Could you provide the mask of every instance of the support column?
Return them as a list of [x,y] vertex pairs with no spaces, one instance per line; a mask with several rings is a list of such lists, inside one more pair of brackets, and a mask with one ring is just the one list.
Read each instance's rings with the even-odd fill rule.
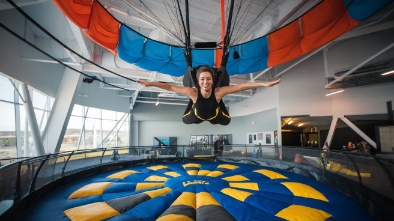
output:
[[132,146],[139,146],[139,139],[138,141],[139,133],[138,129],[139,127],[139,121],[135,121],[133,118],[133,116],[131,112],[130,114],[130,119],[129,117],[130,125],[130,136],[129,145]]
[[[277,133],[276,137],[277,141],[277,145],[280,146],[282,145],[282,134],[281,132],[282,124],[279,108],[279,104],[276,109],[277,117]],[[275,138],[275,133],[274,135],[274,140]]]
[[389,102],[386,102],[387,107],[388,119],[391,125],[394,125],[394,118],[392,106],[392,102],[391,101],[387,101]]
[[21,83],[24,100],[24,106],[26,114],[27,119],[28,119],[32,137],[35,150],[36,150],[36,154],[37,156],[41,156],[46,154],[45,151],[44,146],[42,142],[41,137],[36,118],[35,114],[31,100],[28,88],[26,84],[22,82],[22,85]]
[[[68,68],[66,68],[61,82],[46,126],[42,137],[45,142],[46,150],[47,148],[48,153],[54,153],[59,152],[68,123],[72,112],[75,99],[79,92],[80,88],[82,84],[83,76],[79,73],[72,70]],[[81,66],[75,68],[79,70],[83,67]]]
[[328,143],[328,147],[330,147],[332,140],[335,130],[338,118],[339,117],[333,117],[329,131],[327,136],[326,141]]
[[[20,125],[21,125],[20,112],[19,98],[20,94],[18,90],[19,86],[19,83],[11,81],[9,81],[13,84],[14,88],[14,98],[15,104],[14,102],[15,121],[15,126],[16,138],[16,142],[17,158],[23,157],[22,150],[22,144],[21,146],[22,141],[21,130],[22,132]],[[24,99],[22,98],[21,98],[22,100]]]

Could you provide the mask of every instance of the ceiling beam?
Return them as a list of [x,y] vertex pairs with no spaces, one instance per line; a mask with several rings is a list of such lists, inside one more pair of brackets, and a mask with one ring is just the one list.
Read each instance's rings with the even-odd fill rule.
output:
[[[81,32],[80,28],[78,27],[72,22],[68,19],[67,19],[69,26],[75,38],[75,41],[78,43],[80,54],[81,55],[91,61],[93,60],[94,49],[94,45],[95,43],[86,37]],[[82,63],[82,59],[78,56],[79,57],[81,61],[80,63]],[[78,51],[78,50],[74,50],[74,47],[73,49],[74,51]],[[75,45],[72,46],[75,47]]]
[[[104,67],[108,70],[128,78],[133,78],[147,80],[150,78],[149,76],[151,72],[150,71],[142,70],[135,69],[135,70],[120,68],[108,67]],[[84,71],[105,74],[104,78],[105,77],[115,77],[112,73],[105,70],[99,67],[91,65],[84,65],[82,69]],[[171,76],[163,74],[157,74],[157,76],[156,80],[158,81],[171,82],[175,82],[175,80]]]
[[386,30],[394,28],[394,22],[390,21],[388,22],[382,23],[371,26],[369,26],[357,28],[346,33],[342,35],[335,40],[333,41],[339,41],[348,39],[365,35],[369,34]]
[[340,119],[345,123],[359,135],[363,138],[366,139],[364,140],[370,144],[370,145],[376,149],[377,149],[377,146],[375,141],[374,141],[370,138],[362,131],[355,125],[345,117],[341,117]]
[[271,67],[270,67],[268,68],[267,68],[257,75],[252,78],[249,82],[257,82],[256,79],[271,69]]
[[[40,3],[49,1],[47,0],[19,0],[18,2],[17,0],[18,7],[22,8],[23,7]],[[14,9],[14,7],[8,3],[2,3],[6,1],[2,1],[1,3],[0,1],[0,10]]]
[[335,130],[337,123],[338,117],[333,117],[332,120],[328,134],[326,138],[326,142],[328,143],[328,147],[330,147],[332,141],[333,135],[334,137]]
[[332,85],[339,81],[343,80],[345,77],[351,74],[358,69],[367,63],[384,53],[388,50],[394,47],[394,42],[392,43],[381,50],[367,59],[362,62],[347,72],[329,83],[324,87],[327,88]]

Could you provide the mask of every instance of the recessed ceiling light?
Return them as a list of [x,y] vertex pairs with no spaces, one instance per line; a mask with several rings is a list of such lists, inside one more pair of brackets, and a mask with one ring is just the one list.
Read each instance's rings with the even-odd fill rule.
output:
[[332,95],[343,92],[345,90],[341,90],[334,92],[333,92],[325,95],[328,96]]
[[386,75],[393,74],[394,73],[394,69],[393,71],[386,72],[380,75]]

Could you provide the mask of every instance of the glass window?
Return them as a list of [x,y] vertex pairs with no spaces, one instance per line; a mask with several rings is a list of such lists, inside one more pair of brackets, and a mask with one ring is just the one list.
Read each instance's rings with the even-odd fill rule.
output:
[[85,122],[85,133],[84,146],[82,147],[79,148],[81,149],[93,149],[101,147],[101,121],[102,120],[98,119],[87,118]]
[[[75,116],[84,116],[83,107],[83,106],[78,105],[74,105],[72,112],[72,115]],[[86,110],[85,111],[86,113]]]
[[9,103],[4,102],[0,102],[0,131],[10,131],[15,130],[15,122],[14,109],[14,105]]
[[100,109],[89,107],[88,114],[86,115],[90,118],[95,118],[100,119],[101,117],[101,109]]
[[[103,134],[108,134],[115,126],[117,122],[118,121],[108,120],[102,120],[102,126]],[[116,129],[117,128],[113,129],[116,130]]]
[[14,100],[14,88],[9,79],[1,75],[0,76],[0,85],[1,91],[0,96],[0,100],[10,101],[13,102]]
[[129,122],[127,117],[127,120],[126,120],[118,131],[118,145],[116,146],[128,146],[129,144],[129,132],[128,134],[129,128]]
[[115,111],[105,110],[103,108],[102,113],[102,119],[116,120],[116,113]]
[[53,106],[55,99],[53,97],[49,97],[49,110],[51,110]]
[[[106,138],[103,142],[103,147],[110,147],[115,146],[115,142],[117,128],[115,128],[117,121],[108,120],[104,120],[103,119],[102,124],[103,139]],[[112,133],[111,131],[112,129]]]
[[15,122],[14,105],[0,101],[0,146],[1,150],[0,155],[0,159],[11,158],[17,158],[16,143]]
[[[126,117],[127,115],[127,113],[119,112],[117,112],[117,120],[118,120],[122,119],[122,116],[123,118],[126,113]],[[124,120],[124,118],[123,119]]]
[[[62,146],[61,151],[80,149],[78,150],[92,149],[104,147],[125,146],[129,146],[129,129],[128,114],[120,112],[105,110],[77,105],[74,105],[72,114]],[[85,122],[83,117],[75,117],[83,114],[82,113],[89,108]],[[80,134],[82,134],[81,140],[78,148],[77,142]],[[125,115],[121,122],[117,122]],[[84,128],[83,132],[81,133],[82,128]],[[83,127],[83,122],[86,125]]]
[[80,132],[82,128],[83,122],[83,118],[81,117],[71,116],[67,126],[67,129],[63,139],[60,151],[62,152],[66,151],[70,151],[77,150],[77,148]]
[[34,89],[30,88],[30,91],[32,91],[32,103],[34,108],[43,109],[45,109],[47,100],[47,96],[38,91]]

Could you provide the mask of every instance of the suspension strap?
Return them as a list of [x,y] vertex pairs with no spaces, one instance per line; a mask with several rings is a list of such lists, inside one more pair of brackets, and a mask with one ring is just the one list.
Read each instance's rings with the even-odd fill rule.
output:
[[188,67],[192,67],[192,57],[191,46],[190,33],[190,29],[189,16],[190,18],[189,11],[189,7],[188,0],[185,1],[186,20],[186,47],[185,56]]
[[229,53],[230,37],[232,16],[234,7],[234,0],[231,0],[230,7],[230,9],[227,22],[226,32],[224,40],[223,49],[223,55],[221,65],[222,67],[226,67],[227,61],[228,61]]
[[222,62],[223,52],[223,45],[225,38],[225,0],[221,0],[221,23],[222,33],[221,40],[218,44],[219,48],[216,49],[215,54],[215,66],[216,68],[220,68]]
[[186,13],[185,18],[186,16],[186,25],[182,14],[182,12],[179,0],[176,1],[180,17],[185,37],[185,43],[184,56],[188,67],[192,67],[191,50],[190,34],[189,17],[189,9],[188,0],[186,0],[185,5]]

